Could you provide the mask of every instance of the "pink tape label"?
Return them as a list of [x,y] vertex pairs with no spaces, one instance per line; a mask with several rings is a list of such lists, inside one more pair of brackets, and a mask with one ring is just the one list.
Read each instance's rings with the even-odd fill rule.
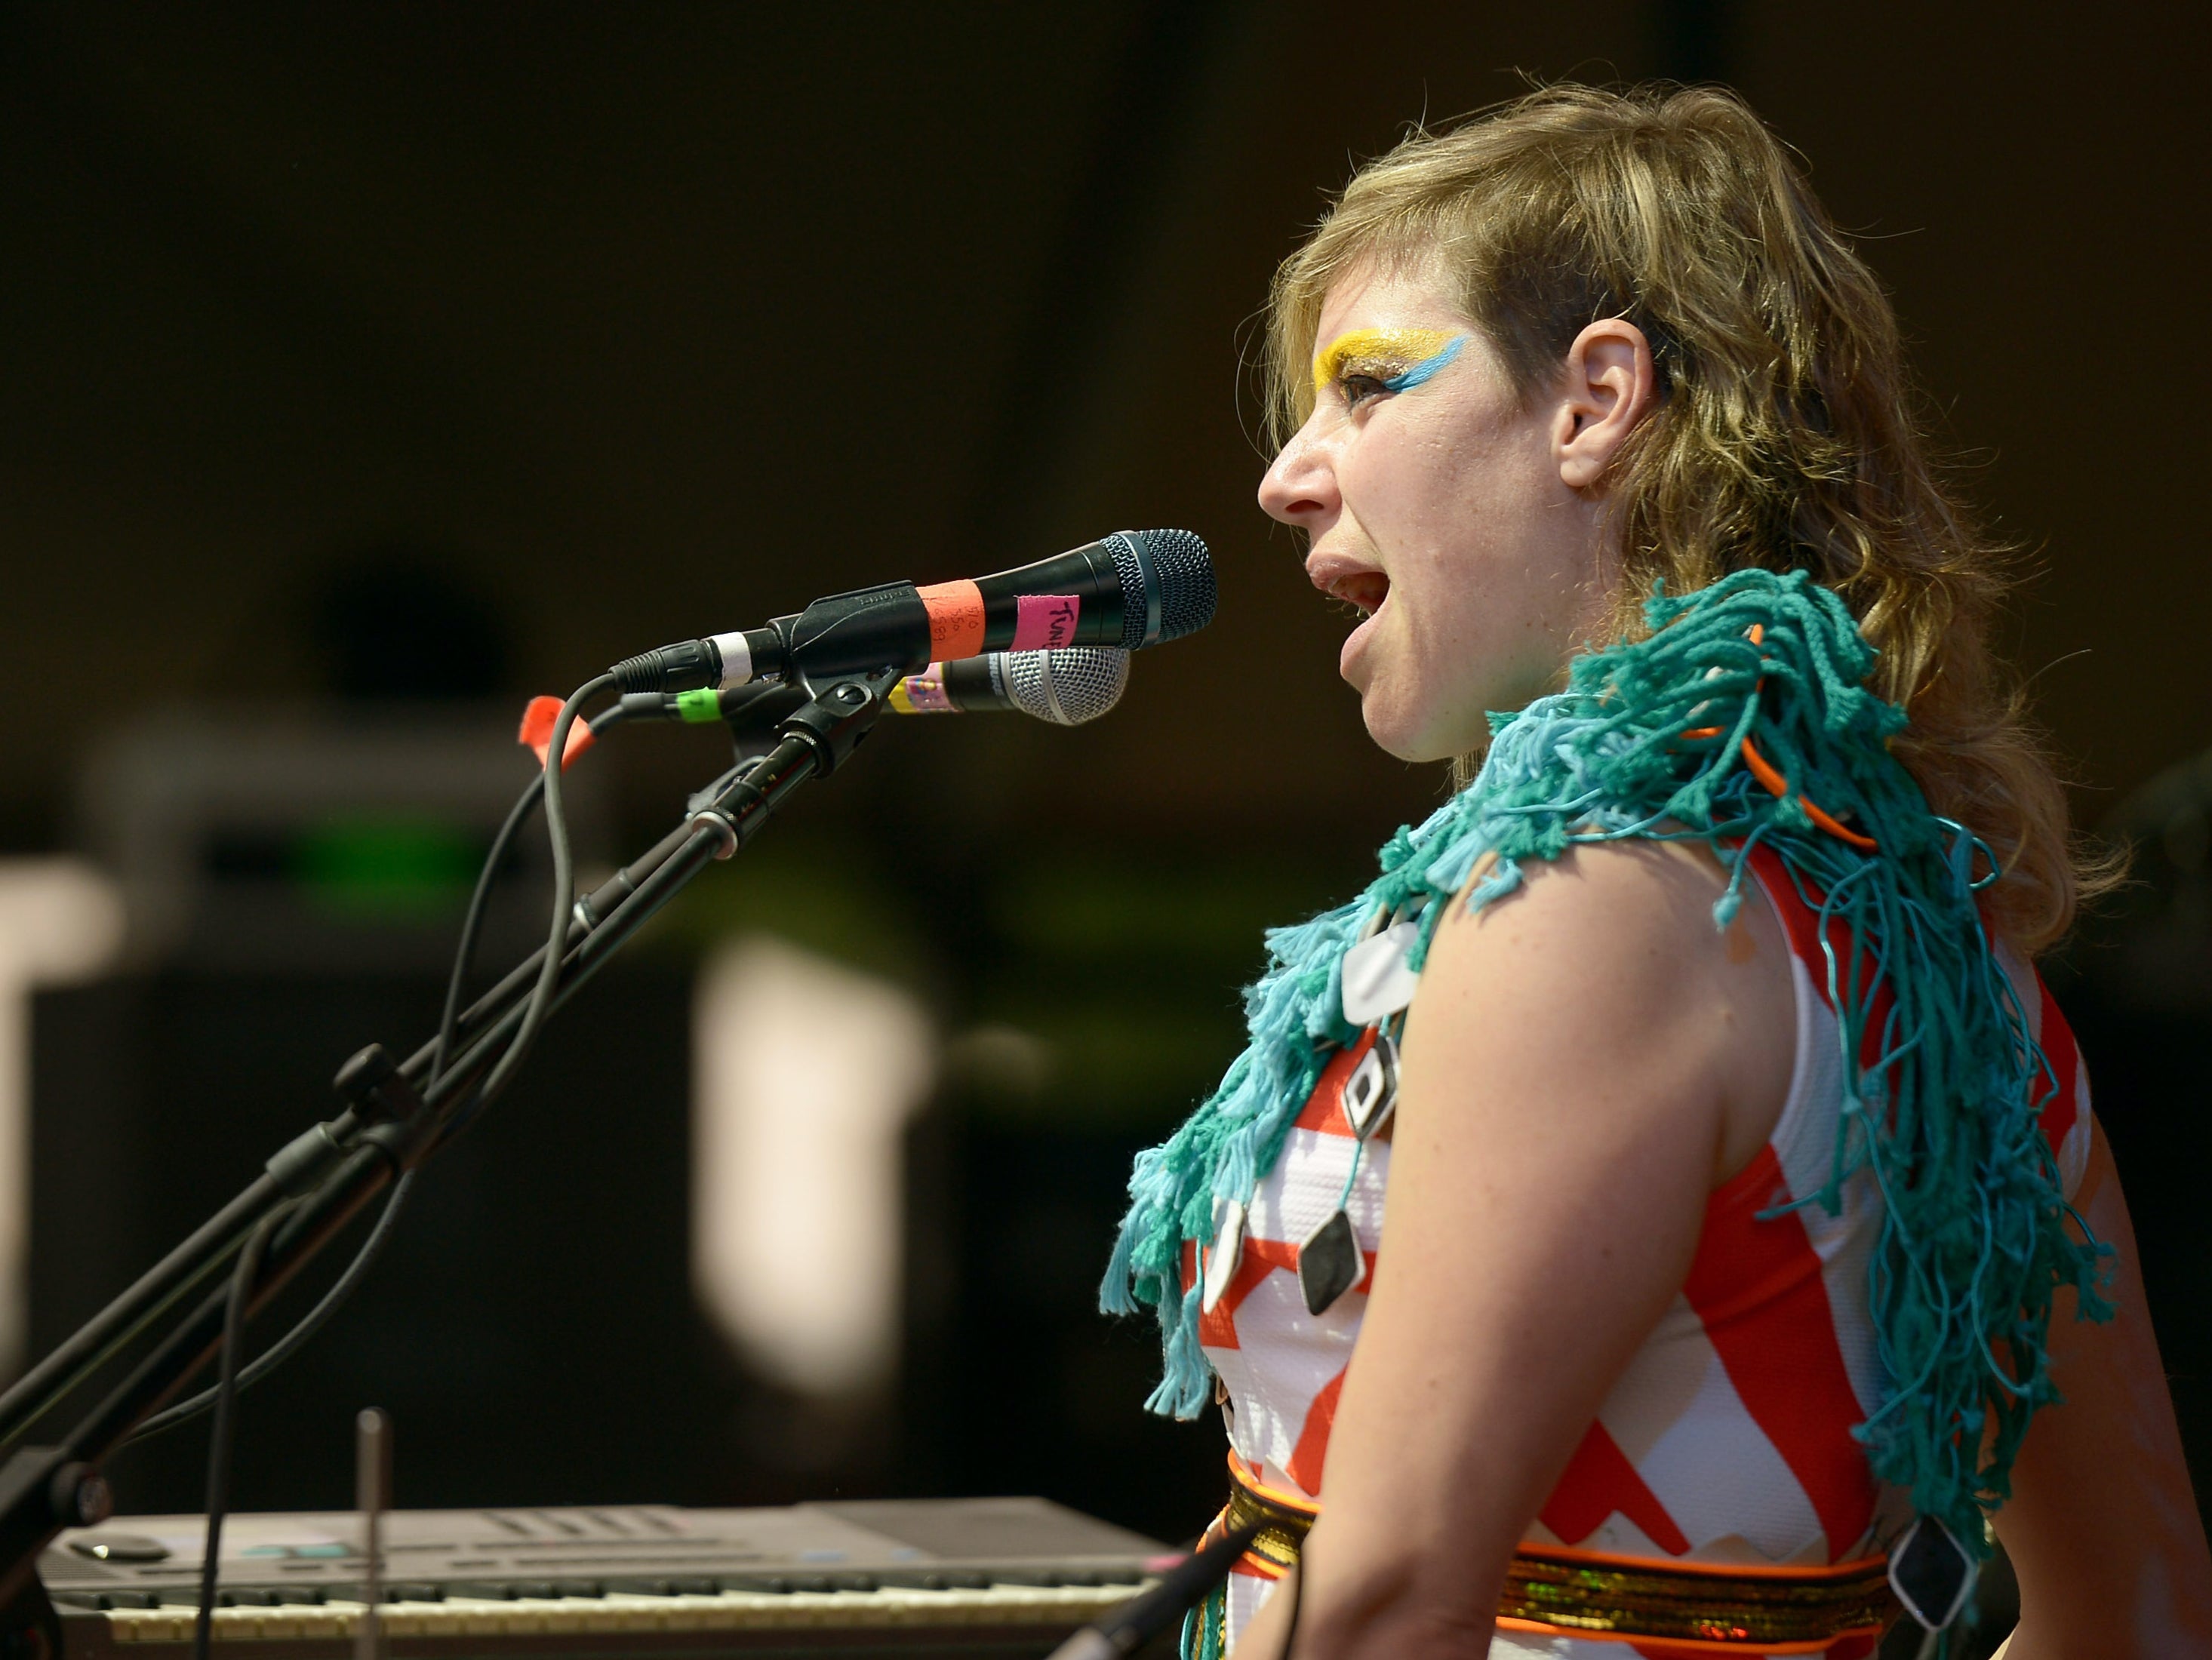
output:
[[1057,649],[1073,645],[1082,605],[1079,596],[1019,596],[1018,599],[1017,623],[1012,649],[1018,651]]
[[908,677],[903,683],[907,698],[914,712],[918,713],[955,712],[955,708],[943,683],[941,665],[933,665],[923,674]]

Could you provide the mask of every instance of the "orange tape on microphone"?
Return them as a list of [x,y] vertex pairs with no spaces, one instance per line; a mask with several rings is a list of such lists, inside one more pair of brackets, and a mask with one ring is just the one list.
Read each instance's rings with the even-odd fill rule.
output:
[[933,658],[939,662],[975,657],[983,651],[985,637],[985,606],[979,587],[974,580],[963,580],[921,587],[917,591],[925,606],[931,629]]

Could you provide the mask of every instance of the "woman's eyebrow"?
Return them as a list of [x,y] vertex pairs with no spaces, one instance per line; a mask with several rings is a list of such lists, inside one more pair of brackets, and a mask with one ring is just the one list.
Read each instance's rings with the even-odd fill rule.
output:
[[1393,390],[1419,384],[1450,361],[1464,342],[1465,334],[1441,329],[1358,329],[1340,335],[1315,356],[1313,384],[1317,393],[1336,376],[1346,361],[1361,358],[1381,358],[1406,363],[1409,367]]

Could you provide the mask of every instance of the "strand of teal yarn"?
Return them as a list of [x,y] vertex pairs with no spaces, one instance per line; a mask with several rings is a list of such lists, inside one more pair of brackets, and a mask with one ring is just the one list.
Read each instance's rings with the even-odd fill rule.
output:
[[2008,1497],[2008,1470],[2033,1411],[2057,1400],[2045,1346],[2056,1287],[2073,1285],[2084,1318],[2106,1319],[2100,1245],[2071,1233],[2054,1159],[2037,1118],[2058,1087],[1984,933],[1974,896],[1990,851],[1959,825],[1938,817],[1887,744],[1907,718],[1863,686],[1875,658],[1840,600],[1806,576],[1748,570],[1690,595],[1649,602],[1650,637],[1578,657],[1565,691],[1492,721],[1492,747],[1476,780],[1416,829],[1401,829],[1381,851],[1382,874],[1356,900],[1267,936],[1268,967],[1245,995],[1249,1042],[1215,1091],[1164,1144],[1139,1154],[1101,1300],[1107,1312],[1154,1312],[1163,1330],[1164,1375],[1146,1404],[1164,1415],[1194,1417],[1209,1399],[1209,1375],[1197,1338],[1198,1290],[1182,1288],[1184,1246],[1211,1243],[1217,1200],[1249,1201],[1334,1047],[1356,1036],[1341,1017],[1341,956],[1374,913],[1428,898],[1413,966],[1482,853],[1498,857],[1464,902],[1480,908],[1516,888],[1528,861],[1556,859],[1571,845],[1639,838],[1706,841],[1730,875],[1714,920],[1724,928],[1739,908],[1751,849],[1771,847],[1825,924],[1839,920],[1847,946],[1828,949],[1827,992],[1838,1015],[1846,1098],[1828,1182],[1804,1203],[1839,1209],[1844,1183],[1866,1170],[1885,1202],[1869,1288],[1890,1396],[1857,1431],[1878,1478],[1901,1487],[1974,1554],[1986,1555],[1981,1512]]

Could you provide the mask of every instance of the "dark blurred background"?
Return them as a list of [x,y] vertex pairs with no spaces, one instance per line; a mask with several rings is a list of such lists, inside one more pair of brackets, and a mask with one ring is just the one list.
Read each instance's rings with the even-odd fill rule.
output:
[[[1724,79],[1806,154],[1819,191],[1890,283],[1966,488],[2037,572],[2017,610],[2016,649],[2079,785],[2078,813],[2142,840],[2144,877],[2067,971],[2138,1215],[2160,1330],[2197,1457],[2212,1453],[2202,1169],[2212,1012],[2211,772],[2212,672],[2188,306],[2204,266],[2201,90],[2180,9],[1601,0],[1574,7],[1181,3],[1143,6],[0,6],[0,655],[17,690],[0,780],[0,845],[21,894],[10,987],[35,991],[16,1355],[52,1343],[315,1116],[352,1048],[428,1035],[460,899],[528,760],[511,739],[521,702],[660,640],[747,624],[843,587],[997,569],[1127,526],[1189,525],[1213,547],[1223,602],[1206,634],[1140,659],[1121,709],[1078,731],[985,719],[890,727],[733,866],[716,868],[572,1015],[478,1134],[443,1163],[356,1307],[241,1410],[240,1506],[343,1506],[353,1409],[395,1411],[402,1503],[735,1502],[892,1493],[1039,1492],[1161,1536],[1187,1536],[1218,1498],[1219,1431],[1146,1419],[1152,1339],[1091,1313],[1130,1153],[1171,1125],[1231,1057],[1261,930],[1356,890],[1381,839],[1438,800],[1442,777],[1374,752],[1333,669],[1343,622],[1303,584],[1292,541],[1259,515],[1248,348],[1269,273],[1361,156],[1540,77]],[[910,1100],[878,1077],[864,1151],[895,1178],[846,1195],[851,1238],[754,1237],[694,1191],[703,1102],[732,1065],[702,1023],[802,1018],[848,997],[878,1011],[884,1054],[926,1056]],[[601,867],[646,845],[725,757],[707,734],[629,731],[578,768],[580,833]],[[198,1509],[201,1438],[186,1431],[118,1464],[125,1509]],[[749,1084],[756,1119],[715,1157],[837,1160],[777,1137],[814,1111],[805,1069]],[[544,876],[538,851],[519,857],[489,957],[527,943]],[[825,1336],[763,1275],[859,1323]]]

